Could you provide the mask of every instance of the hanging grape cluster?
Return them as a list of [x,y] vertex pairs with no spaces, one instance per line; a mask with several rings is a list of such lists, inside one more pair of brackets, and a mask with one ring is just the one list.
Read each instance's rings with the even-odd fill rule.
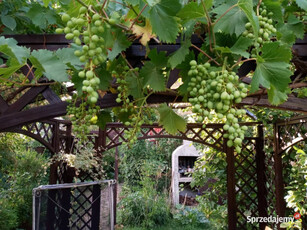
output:
[[101,18],[99,14],[88,10],[86,7],[80,7],[79,14],[78,18],[72,17],[72,18],[67,14],[62,14],[62,19],[66,24],[66,28],[57,30],[58,33],[63,32],[66,34],[65,38],[69,40],[73,39],[74,43],[80,47],[80,49],[76,50],[74,54],[78,57],[81,62],[84,62],[84,69],[79,72],[78,76],[83,79],[83,84],[82,91],[87,94],[87,101],[92,104],[95,104],[97,101],[99,96],[97,90],[99,87],[100,81],[99,77],[95,73],[95,66],[106,61],[106,56],[105,41],[101,35],[104,31],[103,23]]
[[248,88],[244,83],[239,83],[239,77],[233,72],[229,72],[226,70],[214,71],[210,71],[210,63],[198,64],[194,59],[190,63],[191,67],[188,74],[191,78],[188,89],[190,95],[189,102],[193,105],[193,110],[197,115],[197,121],[201,123],[205,121],[205,118],[212,119],[213,117],[212,111],[214,111],[219,119],[227,118],[224,127],[225,132],[224,137],[228,138],[227,145],[230,147],[234,146],[237,152],[241,152],[242,141],[244,138],[244,134],[248,127],[244,126],[240,127],[238,118],[247,112],[243,109],[231,108],[235,103],[239,103],[247,96]]
[[100,107],[99,106],[95,106],[88,108],[88,104],[85,102],[81,102],[79,106],[75,106],[75,104],[71,102],[67,108],[67,113],[70,115],[75,115],[71,117],[71,121],[77,136],[82,141],[86,141],[87,139],[87,135],[91,132],[90,127],[91,125],[95,125],[98,119],[96,115],[93,116],[93,114],[98,114],[100,109]]
[[122,105],[120,109],[120,113],[125,113],[129,115],[128,120],[124,124],[127,126],[132,126],[132,128],[128,130],[125,130],[125,136],[128,140],[129,144],[135,143],[133,142],[137,140],[137,134],[141,129],[142,124],[154,124],[150,118],[153,112],[151,108],[145,106],[147,102],[146,101],[146,97],[138,99],[133,101],[130,96],[128,84],[126,80],[127,74],[137,74],[140,68],[131,69],[127,66],[125,66],[124,71],[120,74],[113,72],[113,74],[116,78],[116,83],[118,84],[117,91],[118,89],[118,94],[116,102]]
[[73,40],[75,44],[79,47],[74,53],[84,65],[84,68],[78,73],[78,77],[82,79],[82,87],[83,95],[82,102],[77,108],[75,105],[71,105],[68,109],[68,114],[73,115],[72,122],[77,124],[74,128],[77,134],[81,134],[81,137],[89,132],[88,128],[90,123],[94,123],[97,119],[97,115],[99,111],[95,106],[99,97],[97,90],[99,89],[100,79],[95,72],[95,67],[100,64],[106,61],[106,55],[105,42],[102,36],[101,36],[104,31],[103,22],[100,15],[85,7],[80,7],[78,17],[71,17],[67,14],[62,14],[62,21],[66,23],[65,29],[59,28],[55,31],[58,33],[64,33],[66,34],[65,38],[69,40]]
[[[273,14],[272,12],[268,12],[265,6],[262,4],[259,9],[260,15],[258,16],[259,22],[259,26],[258,37],[254,44],[255,47],[260,47],[265,42],[270,41],[273,33],[274,35],[277,31],[273,24],[273,21],[271,17]],[[247,37],[251,39],[255,39],[255,36],[253,32],[252,24],[249,22],[245,24],[245,26],[246,30],[243,32],[243,36]],[[256,49],[254,49],[250,52],[252,53],[251,57],[256,57]]]

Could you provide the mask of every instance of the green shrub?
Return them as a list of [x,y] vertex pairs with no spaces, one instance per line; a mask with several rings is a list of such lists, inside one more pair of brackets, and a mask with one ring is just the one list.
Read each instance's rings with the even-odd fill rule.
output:
[[27,229],[31,229],[32,217],[32,189],[42,184],[48,184],[48,176],[46,172],[49,164],[46,156],[33,151],[29,146],[29,140],[17,134],[5,134],[7,135],[0,134],[0,159],[1,163],[5,162],[7,164],[1,164],[0,169],[0,194],[0,223],[1,229],[14,229],[18,228]]

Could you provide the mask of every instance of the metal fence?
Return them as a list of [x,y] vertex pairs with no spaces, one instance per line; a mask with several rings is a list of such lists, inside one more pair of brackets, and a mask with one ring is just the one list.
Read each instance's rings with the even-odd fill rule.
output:
[[102,181],[73,183],[49,185],[43,185],[33,189],[33,230],[102,230],[114,230],[114,188],[115,180],[106,180]]

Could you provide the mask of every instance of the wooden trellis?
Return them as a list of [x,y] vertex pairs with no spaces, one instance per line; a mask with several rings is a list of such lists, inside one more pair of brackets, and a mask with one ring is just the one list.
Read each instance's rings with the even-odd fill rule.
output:
[[[232,148],[228,148],[223,136],[222,124],[210,124],[204,129],[199,124],[189,124],[186,132],[173,136],[167,134],[164,129],[155,130],[156,126],[143,125],[139,139],[162,138],[172,138],[185,139],[204,144],[226,153],[227,159],[227,180],[229,229],[247,229],[246,220],[247,215],[266,216],[276,213],[280,216],[284,216],[285,210],[281,153],[294,144],[306,138],[306,118],[301,118],[285,122],[278,122],[275,126],[274,156],[268,156],[263,151],[263,131],[261,125],[254,123],[250,125],[255,129],[252,135],[244,140],[242,153],[237,155]],[[27,135],[37,140],[48,148],[51,152],[56,153],[60,151],[70,152],[73,148],[73,139],[70,122],[49,119],[61,116],[66,114],[67,103],[61,99],[48,85],[29,88],[23,87],[5,97],[0,95],[0,132],[15,132]],[[96,147],[105,150],[118,146],[126,140],[124,132],[128,127],[117,124],[108,124],[105,130],[100,130],[91,140]],[[247,105],[271,107],[307,113],[307,104],[305,99],[298,98],[293,95],[289,97],[288,101],[276,107],[270,105],[266,95],[256,95],[245,98],[239,105]],[[65,47],[69,44],[62,36],[54,35],[46,36],[23,36],[14,36],[21,45],[25,45],[33,49],[45,48],[53,50]],[[61,165],[55,164],[51,166],[50,183],[63,182],[71,182],[73,173]],[[140,66],[145,53],[140,44],[135,43],[127,50],[126,54],[129,61],[133,66]],[[148,99],[148,103],[179,102],[183,101],[180,96],[168,93],[160,94],[152,94]],[[99,99],[98,104],[101,108],[108,108],[118,106],[115,100],[117,96],[108,91],[105,96]],[[307,56],[307,37],[303,40],[298,41],[294,48],[301,59],[295,63],[303,63]],[[155,47],[160,51],[166,51],[170,53],[178,49],[180,41],[173,45],[150,43],[151,48]],[[245,62],[239,70],[239,76],[243,77],[255,67],[253,62]],[[178,78],[178,70],[173,70],[166,87],[170,87]],[[201,46],[201,40],[194,37],[191,42],[197,46]],[[36,100],[45,101],[44,105],[35,105]],[[304,77],[307,73],[302,69],[301,73],[295,73]],[[265,225],[261,224],[254,229],[263,229]],[[29,78],[34,78],[34,73],[30,70]],[[29,70],[25,67],[21,71],[27,74]],[[250,214],[244,211],[250,209]],[[274,171],[270,170],[274,164]],[[74,89],[69,88],[68,93]],[[41,79],[44,83],[47,79]]]

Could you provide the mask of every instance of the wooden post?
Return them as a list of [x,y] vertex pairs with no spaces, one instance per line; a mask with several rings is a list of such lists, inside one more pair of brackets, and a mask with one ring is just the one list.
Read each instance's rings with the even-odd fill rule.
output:
[[[275,179],[275,183],[276,203],[276,210],[278,216],[283,217],[285,216],[285,208],[284,193],[283,172],[282,157],[280,152],[279,139],[279,134],[278,125],[274,123],[274,161]],[[281,229],[279,223],[278,225],[278,229]]]
[[99,184],[95,185],[93,185],[93,197],[92,199],[94,203],[92,205],[91,229],[94,230],[95,230],[99,229],[100,219],[100,202],[101,188]]
[[[265,162],[264,144],[263,131],[263,126],[259,124],[258,129],[258,137],[256,140],[256,153],[257,183],[257,187],[258,193],[257,191],[258,203],[258,209],[259,217],[266,217],[268,216],[267,207],[268,209],[267,198],[266,180],[265,169],[266,171]],[[266,226],[266,223],[260,223],[260,230],[264,230]]]
[[118,183],[118,175],[119,171],[118,164],[119,157],[118,157],[119,155],[118,146],[116,146],[115,155],[115,173],[114,178],[116,181],[116,183],[114,185],[114,194],[113,192],[114,198],[114,225],[116,225],[116,215],[117,199]]
[[235,178],[235,168],[234,161],[235,163],[234,149],[227,146],[227,139],[224,139],[224,144],[223,142],[224,150],[225,154],[226,152],[227,166],[227,199],[228,219],[228,229],[230,230],[234,230],[236,229],[237,221],[237,213],[236,215],[237,209],[236,200],[235,183],[236,185]]

